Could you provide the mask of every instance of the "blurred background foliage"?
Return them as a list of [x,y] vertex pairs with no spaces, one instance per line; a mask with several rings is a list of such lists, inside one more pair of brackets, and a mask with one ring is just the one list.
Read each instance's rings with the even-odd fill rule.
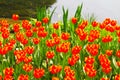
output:
[[40,7],[44,7],[45,6],[48,8],[49,7],[57,1],[55,0],[0,0],[0,17],[8,17],[6,18],[12,17],[10,16],[14,13],[18,14],[23,17],[36,17],[36,11],[37,13],[36,8]]

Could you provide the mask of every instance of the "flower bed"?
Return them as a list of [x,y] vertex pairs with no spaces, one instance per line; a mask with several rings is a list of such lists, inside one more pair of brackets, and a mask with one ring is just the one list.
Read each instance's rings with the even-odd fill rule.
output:
[[[83,19],[79,19],[76,17],[70,18],[72,19],[65,22],[65,17],[63,22],[49,23],[49,17],[45,17],[40,21],[34,21],[22,20],[21,23],[15,23],[10,25],[5,19],[0,22],[0,35],[1,33],[0,42],[0,80],[33,80],[120,80],[120,30],[120,26],[118,25],[116,20],[113,20],[109,18],[107,18],[102,22],[100,23],[96,21],[89,22],[89,21]],[[19,16],[14,14],[12,17],[13,20],[16,21],[18,20]],[[66,14],[65,10],[63,14]]]

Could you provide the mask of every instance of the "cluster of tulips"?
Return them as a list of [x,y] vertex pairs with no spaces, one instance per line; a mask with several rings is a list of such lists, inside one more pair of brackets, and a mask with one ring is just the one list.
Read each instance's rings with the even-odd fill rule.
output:
[[[116,22],[118,21],[114,20],[107,18],[101,23],[94,21],[90,22],[86,20],[82,19],[80,20],[79,21],[77,17],[72,17],[70,21],[68,20],[67,22],[68,26],[63,27],[64,23],[61,22],[49,23],[49,17],[45,16],[41,21],[36,20],[32,21],[26,20],[21,20],[21,23],[19,23],[9,24],[7,20],[4,19],[0,21],[0,80],[120,80],[120,25]],[[19,21],[19,15],[13,13],[12,18],[16,23],[18,19]]]

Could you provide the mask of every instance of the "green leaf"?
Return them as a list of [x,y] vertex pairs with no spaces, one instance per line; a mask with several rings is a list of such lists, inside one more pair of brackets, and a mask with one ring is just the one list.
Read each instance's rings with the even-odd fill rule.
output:
[[119,68],[116,63],[116,59],[115,56],[112,56],[112,61],[116,69],[118,69]]

